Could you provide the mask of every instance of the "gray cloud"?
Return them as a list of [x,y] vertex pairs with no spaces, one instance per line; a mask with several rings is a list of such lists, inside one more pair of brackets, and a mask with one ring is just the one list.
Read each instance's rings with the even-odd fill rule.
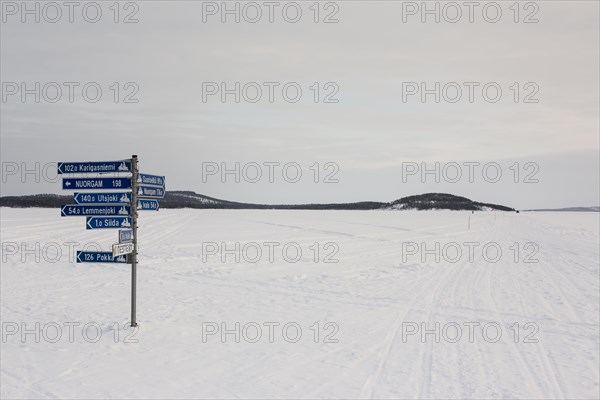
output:
[[[202,23],[202,2],[144,2],[139,2],[138,24],[113,24],[107,3],[102,3],[105,14],[99,23],[23,23],[11,15],[1,26],[2,82],[98,82],[104,90],[102,100],[92,105],[83,101],[34,104],[11,99],[1,104],[1,161],[36,162],[122,158],[137,152],[147,172],[166,174],[169,188],[190,189],[210,195],[242,201],[279,202],[387,200],[421,191],[445,191],[521,207],[545,207],[598,204],[599,111],[599,51],[598,2],[539,2],[538,24],[514,24],[505,2],[502,21],[493,25],[479,18],[473,23],[420,23],[417,16],[403,24],[401,2],[339,2],[338,24],[314,24],[305,1],[303,19],[295,25],[277,19],[275,23],[221,23],[216,16]],[[398,172],[404,162],[513,160],[539,160],[544,182],[533,186],[469,184],[460,185],[398,185]],[[203,183],[199,180],[202,162],[295,161],[305,166],[332,161],[340,166],[341,183],[333,185],[290,185],[283,182],[270,185]],[[470,103],[402,102],[402,82],[498,82],[504,90],[502,100],[494,105],[480,100]],[[202,102],[202,82],[298,82],[304,90],[301,102],[221,103],[216,96],[206,103]],[[339,87],[339,104],[313,103],[309,87],[315,82],[335,82]],[[135,82],[139,87],[138,104],[113,103],[109,88],[113,82]],[[539,87],[538,104],[513,103],[509,85],[534,81]],[[3,184],[2,195],[58,190],[58,185],[27,185],[10,181]]]

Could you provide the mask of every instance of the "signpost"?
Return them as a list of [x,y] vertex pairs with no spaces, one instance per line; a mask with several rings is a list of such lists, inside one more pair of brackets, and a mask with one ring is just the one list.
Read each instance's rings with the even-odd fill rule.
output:
[[77,262],[80,263],[127,263],[126,257],[122,256],[114,257],[112,252],[95,252],[77,251]]
[[[102,192],[74,192],[74,204],[61,206],[61,216],[86,216],[86,229],[119,229],[118,243],[113,244],[111,252],[99,252],[77,251],[77,263],[131,263],[131,326],[137,326],[136,316],[137,262],[138,249],[137,244],[138,210],[159,210],[159,201],[154,199],[164,198],[165,192],[165,177],[139,173],[137,156],[133,155],[131,159],[117,161],[95,162],[58,162],[58,174],[86,174],[86,177],[63,177],[62,188],[66,190],[99,190],[116,189],[122,191]],[[107,178],[101,174],[114,173],[117,177]],[[129,174],[123,177],[119,174]]]
[[61,210],[61,216],[131,216],[131,207],[124,205],[98,206],[100,205],[64,205]]
[[165,180],[164,176],[160,176],[145,174],[139,174],[138,177],[137,182],[142,185],[149,185],[158,186],[162,188],[166,187],[165,186]]
[[117,257],[121,255],[124,255],[132,253],[134,249],[134,244],[132,243],[122,243],[117,244],[113,244],[112,249],[112,253],[113,257]]
[[88,190],[111,189],[126,189],[131,188],[132,183],[130,178],[63,178],[63,190]]
[[105,193],[100,192],[96,193],[74,193],[74,202],[78,204],[119,203],[124,203],[128,204],[131,203],[131,193],[127,192],[119,192]]
[[165,192],[166,191],[162,188],[149,186],[139,186],[137,189],[137,195],[140,197],[161,198],[164,198]]
[[133,231],[129,229],[130,230],[119,230],[119,243],[125,243],[132,242],[133,238]]
[[132,227],[132,218],[128,217],[87,217],[86,225],[86,229],[109,229],[128,228]]
[[142,199],[138,200],[137,205],[138,210],[151,210],[158,211],[159,209],[159,202],[156,200],[151,200]]
[[58,162],[58,174],[70,174],[75,173],[79,174],[84,173],[94,174],[103,173],[116,173],[131,172],[131,160],[123,160],[121,161],[93,162]]

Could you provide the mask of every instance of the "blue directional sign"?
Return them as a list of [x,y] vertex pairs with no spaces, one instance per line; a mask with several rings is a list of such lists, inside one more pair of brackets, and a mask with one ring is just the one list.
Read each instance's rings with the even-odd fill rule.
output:
[[119,243],[127,243],[133,241],[133,230],[119,230]]
[[96,204],[109,203],[116,204],[120,203],[129,204],[131,201],[131,192],[112,192],[110,193],[74,193],[74,202],[77,204]]
[[161,188],[156,187],[144,186],[139,186],[138,191],[138,196],[142,197],[163,198],[165,194],[165,190]]
[[63,190],[87,190],[110,189],[124,189],[131,188],[131,178],[63,178],[62,185]]
[[142,185],[149,185],[158,186],[164,188],[165,186],[165,178],[164,176],[160,176],[145,174],[138,174],[138,177],[137,182]]
[[61,209],[61,216],[65,217],[66,216],[131,216],[131,207],[123,205],[102,206],[100,205],[63,205]]
[[77,251],[77,263],[127,263],[127,258],[124,254],[117,257],[113,257],[112,252],[97,252]]
[[131,228],[132,224],[132,219],[129,217],[87,217],[86,229],[112,229],[127,228]]
[[93,162],[58,162],[58,174],[83,173],[106,173],[131,172],[131,161],[123,161]]
[[139,199],[137,203],[137,209],[140,210],[151,210],[158,211],[159,209],[159,204],[158,200],[153,200]]

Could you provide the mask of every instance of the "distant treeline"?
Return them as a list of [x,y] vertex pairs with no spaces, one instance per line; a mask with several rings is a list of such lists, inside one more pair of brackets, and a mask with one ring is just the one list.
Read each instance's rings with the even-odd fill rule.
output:
[[[159,200],[161,208],[227,209],[273,209],[296,210],[424,210],[438,209],[479,211],[488,209],[504,211],[516,211],[512,208],[500,205],[476,202],[466,198],[442,193],[431,193],[406,197],[389,203],[370,201],[350,203],[314,204],[280,205],[275,205],[240,203],[217,199],[206,196],[190,191],[167,191],[164,198]],[[18,208],[36,207],[45,208],[57,208],[65,204],[73,204],[73,195],[38,194],[37,195],[15,196],[6,196],[0,197],[0,206]]]

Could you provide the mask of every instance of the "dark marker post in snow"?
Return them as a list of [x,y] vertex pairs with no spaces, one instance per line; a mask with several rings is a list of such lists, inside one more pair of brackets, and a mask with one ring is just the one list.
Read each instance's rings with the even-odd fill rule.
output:
[[[61,206],[61,216],[86,216],[86,229],[120,229],[118,243],[114,244],[112,252],[91,252],[77,251],[77,263],[131,263],[131,327],[138,327],[136,315],[137,258],[138,252],[137,230],[138,226],[138,211],[148,210],[159,211],[159,199],[165,196],[165,177],[139,173],[138,156],[133,154],[131,159],[126,160],[102,162],[58,162],[58,173],[68,175],[93,174],[101,177],[64,177],[62,181],[63,190],[86,190],[131,189],[124,192],[110,192],[74,193],[74,204]],[[131,173],[131,177],[102,177],[106,173]]]

